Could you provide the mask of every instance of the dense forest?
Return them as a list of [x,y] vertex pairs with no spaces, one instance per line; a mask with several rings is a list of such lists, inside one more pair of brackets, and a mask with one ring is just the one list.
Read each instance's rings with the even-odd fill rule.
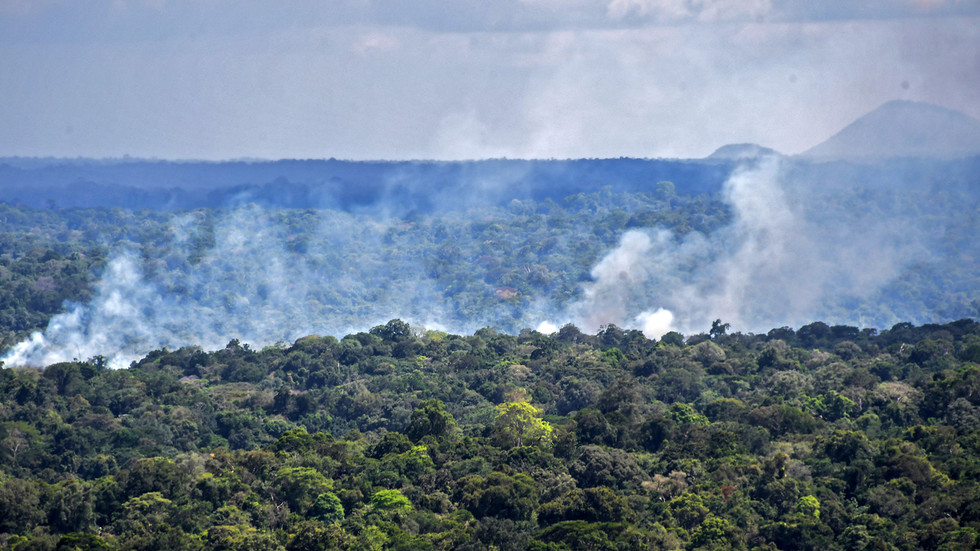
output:
[[[512,201],[507,207],[389,219],[325,209],[263,209],[254,205],[173,213],[115,208],[41,209],[0,203],[0,345],[0,352],[47,325],[51,318],[64,310],[64,303],[83,304],[94,298],[100,281],[110,288],[115,281],[106,270],[109,259],[132,256],[139,267],[140,292],[169,297],[166,305],[141,314],[156,324],[143,353],[163,345],[175,347],[191,343],[217,349],[232,336],[252,342],[290,341],[312,332],[342,336],[398,316],[467,333],[488,325],[512,333],[540,323],[532,317],[544,307],[555,311],[577,298],[595,260],[615,244],[619,234],[633,227],[666,226],[681,234],[707,234],[729,222],[731,212],[717,196],[676,194],[667,182],[649,192],[628,194],[607,190],[571,196],[560,202]],[[196,323],[193,336],[172,335],[172,317],[193,310],[185,325],[213,311],[206,323]],[[124,334],[132,320],[101,320],[104,327]],[[68,358],[106,352],[84,349]]]
[[[879,166],[755,160],[738,163],[720,158],[697,163],[626,160],[549,162],[379,163],[312,162],[202,165],[11,160],[0,172],[9,193],[28,193],[35,177],[45,192],[0,203],[0,439],[0,545],[7,549],[512,549],[971,550],[980,547],[980,288],[976,273],[977,158],[945,163],[909,159]],[[661,305],[677,314],[669,331],[645,332],[638,315]],[[217,183],[190,193],[169,183],[210,174]],[[149,179],[145,187],[115,187],[106,176]],[[426,177],[447,186],[427,195]],[[175,202],[139,209],[166,196]],[[375,182],[360,190],[357,177]]]
[[9,549],[747,549],[977,549],[980,539],[980,326],[972,320],[917,327],[904,323],[882,332],[816,322],[797,329],[779,328],[762,335],[731,334],[721,320],[704,335],[667,334],[657,342],[611,325],[590,336],[569,325],[550,336],[529,330],[513,336],[486,329],[468,337],[418,329],[394,320],[341,339],[313,336],[256,351],[234,340],[213,353],[195,347],[154,351],[126,370],[108,370],[102,358],[0,371],[0,534]]
[[[723,318],[740,332],[761,332],[784,324],[797,327],[819,319],[828,323],[883,328],[902,322],[925,324],[980,317],[980,286],[974,268],[980,245],[974,237],[980,194],[966,161],[935,164],[912,161],[863,168],[780,161],[771,169],[753,166],[721,175],[712,192],[701,192],[705,181],[661,181],[654,172],[594,185],[590,191],[572,192],[586,177],[552,193],[570,193],[557,199],[516,199],[473,206],[486,187],[460,197],[455,208],[403,213],[397,200],[381,200],[365,213],[332,208],[273,208],[256,203],[173,211],[109,207],[69,208],[0,204],[0,350],[8,350],[45,327],[45,341],[21,347],[7,365],[36,365],[106,354],[113,366],[125,366],[152,350],[196,344],[214,350],[234,337],[259,347],[315,333],[340,337],[397,318],[415,325],[466,335],[486,326],[512,335],[526,328],[573,323],[591,334],[607,323],[643,329],[642,317],[660,307],[675,314],[671,329],[691,334],[706,330],[713,319]],[[626,160],[594,164],[616,175],[657,164]],[[466,172],[466,164],[445,168],[449,173]]]
[[91,160],[0,158],[0,200],[37,208],[54,205],[64,208],[111,207],[170,211],[225,207],[253,203],[270,208],[326,208],[348,212],[385,210],[403,216],[412,213],[430,214],[465,207],[505,206],[510,200],[557,201],[574,194],[593,191],[599,186],[613,186],[616,192],[645,191],[656,179],[684,182],[686,194],[715,193],[736,162],[724,157],[705,160],[645,159],[640,158],[544,160],[495,159],[472,161],[383,161],[301,160],[205,162],[150,161],[137,159]]

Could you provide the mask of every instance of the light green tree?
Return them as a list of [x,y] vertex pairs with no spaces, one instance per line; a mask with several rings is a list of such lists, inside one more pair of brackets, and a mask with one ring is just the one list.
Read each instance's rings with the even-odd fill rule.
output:
[[533,446],[549,446],[553,439],[553,427],[547,422],[541,419],[542,410],[525,401],[517,401],[500,404],[496,407],[498,415],[494,423],[493,436],[495,443],[502,447]]
[[798,514],[819,519],[820,515],[820,505],[819,501],[815,496],[809,495],[799,497],[795,509]]
[[398,489],[385,489],[375,493],[371,499],[369,504],[369,508],[372,512],[391,511],[408,511],[412,510],[412,504]]

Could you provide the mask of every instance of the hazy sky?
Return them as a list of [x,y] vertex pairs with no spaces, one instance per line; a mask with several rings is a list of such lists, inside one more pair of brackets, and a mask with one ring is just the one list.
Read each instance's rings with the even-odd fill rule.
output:
[[800,0],[357,0],[252,2],[239,0],[0,0],[0,155],[182,158],[335,158],[362,159],[528,157],[703,157],[726,143],[752,142],[796,154],[822,141],[854,119],[891,99],[925,100],[980,118],[980,0],[864,0],[851,2]]

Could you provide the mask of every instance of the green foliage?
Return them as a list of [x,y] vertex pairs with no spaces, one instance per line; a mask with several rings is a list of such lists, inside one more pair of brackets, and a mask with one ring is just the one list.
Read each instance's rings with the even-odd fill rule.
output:
[[386,489],[380,490],[373,495],[368,505],[370,510],[374,512],[409,511],[412,510],[412,504],[398,489]]
[[547,523],[552,523],[570,520],[583,520],[591,522],[606,522],[629,521],[633,520],[635,515],[625,498],[618,495],[609,487],[596,487],[583,490],[576,489],[551,502],[543,504],[539,509],[539,521]]
[[17,478],[9,478],[0,485],[0,532],[10,534],[22,534],[29,533],[31,529],[43,521],[43,515],[40,505],[40,495],[35,485],[29,481]]
[[820,504],[818,499],[811,495],[806,495],[800,497],[796,505],[796,512],[801,515],[820,519]]
[[706,508],[702,499],[697,493],[685,492],[673,500],[669,504],[669,509],[673,517],[681,527],[690,530],[700,525],[707,516],[710,511]]
[[824,394],[813,398],[808,399],[808,407],[816,414],[822,418],[832,421],[848,418],[851,412],[856,411],[856,405],[854,401],[847,397],[839,394],[833,389]]
[[309,521],[301,521],[295,525],[286,547],[287,551],[312,551],[326,549],[349,549],[354,547],[356,539],[337,523],[325,525],[321,522]]
[[417,441],[426,436],[431,436],[437,438],[442,438],[456,431],[457,425],[451,414],[447,412],[442,401],[437,399],[423,400],[412,413],[409,426],[406,430],[406,435],[413,440]]
[[671,406],[670,413],[671,418],[677,423],[681,424],[686,423],[700,426],[704,426],[710,423],[707,417],[695,411],[693,407],[685,403],[676,403]]
[[308,513],[309,518],[327,523],[340,522],[345,518],[345,512],[342,504],[339,498],[334,494],[329,492],[318,495]]
[[543,411],[527,402],[519,401],[500,404],[496,407],[498,414],[494,424],[494,440],[500,447],[514,447],[539,445],[545,447],[552,443],[554,428],[546,421],[539,418]]
[[485,478],[477,477],[465,479],[465,494],[463,500],[469,510],[478,517],[491,516],[519,521],[529,520],[535,509],[538,501],[537,490],[533,480],[526,474],[520,473],[512,476],[499,472],[493,472]]
[[278,487],[281,495],[287,502],[293,510],[305,511],[316,497],[332,488],[332,482],[323,475],[319,470],[309,467],[281,467],[277,473],[274,480]]
[[[83,246],[59,246],[49,243],[29,245],[31,237],[23,235],[0,234],[0,248],[3,252],[0,256],[0,351],[14,344],[32,330],[43,328],[51,317],[61,311],[65,301],[85,301],[91,296],[95,270],[100,269],[105,260],[105,251],[95,247],[87,248]],[[18,251],[22,247],[29,250]]]
[[[952,354],[939,363],[909,353],[926,338],[959,351],[980,340],[980,323],[958,322],[942,326],[897,328],[874,336],[816,324],[803,333],[835,354],[807,348],[790,329],[767,335],[720,334],[692,345],[662,345],[611,326],[592,336],[570,328],[557,335],[508,335],[484,329],[472,336],[400,331],[397,323],[341,339],[306,337],[289,346],[253,351],[238,345],[214,352],[191,349],[155,351],[129,369],[111,371],[92,362],[70,362],[34,369],[0,370],[0,541],[9,549],[360,549],[364,548],[637,549],[974,549],[980,529],[980,425],[971,418],[980,406],[980,369]],[[245,358],[264,375],[253,381],[223,379],[229,365]],[[402,344],[422,347],[401,359],[390,354]],[[343,347],[361,351],[341,368]],[[321,384],[331,368],[344,384]]]
[[717,517],[709,514],[692,533],[688,549],[721,550],[737,550],[746,548],[745,541],[737,527],[733,525],[726,519]]

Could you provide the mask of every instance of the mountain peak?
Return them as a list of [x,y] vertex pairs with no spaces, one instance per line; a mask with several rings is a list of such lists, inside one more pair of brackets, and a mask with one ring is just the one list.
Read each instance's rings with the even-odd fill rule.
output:
[[822,159],[870,159],[894,157],[919,157],[950,158],[980,153],[980,121],[959,112],[932,104],[900,100],[894,100],[886,103],[856,120],[822,143],[804,152],[803,157]]
[[779,155],[779,153],[773,149],[752,143],[728,144],[719,148],[707,157],[710,159],[739,160],[750,159],[772,155]]

